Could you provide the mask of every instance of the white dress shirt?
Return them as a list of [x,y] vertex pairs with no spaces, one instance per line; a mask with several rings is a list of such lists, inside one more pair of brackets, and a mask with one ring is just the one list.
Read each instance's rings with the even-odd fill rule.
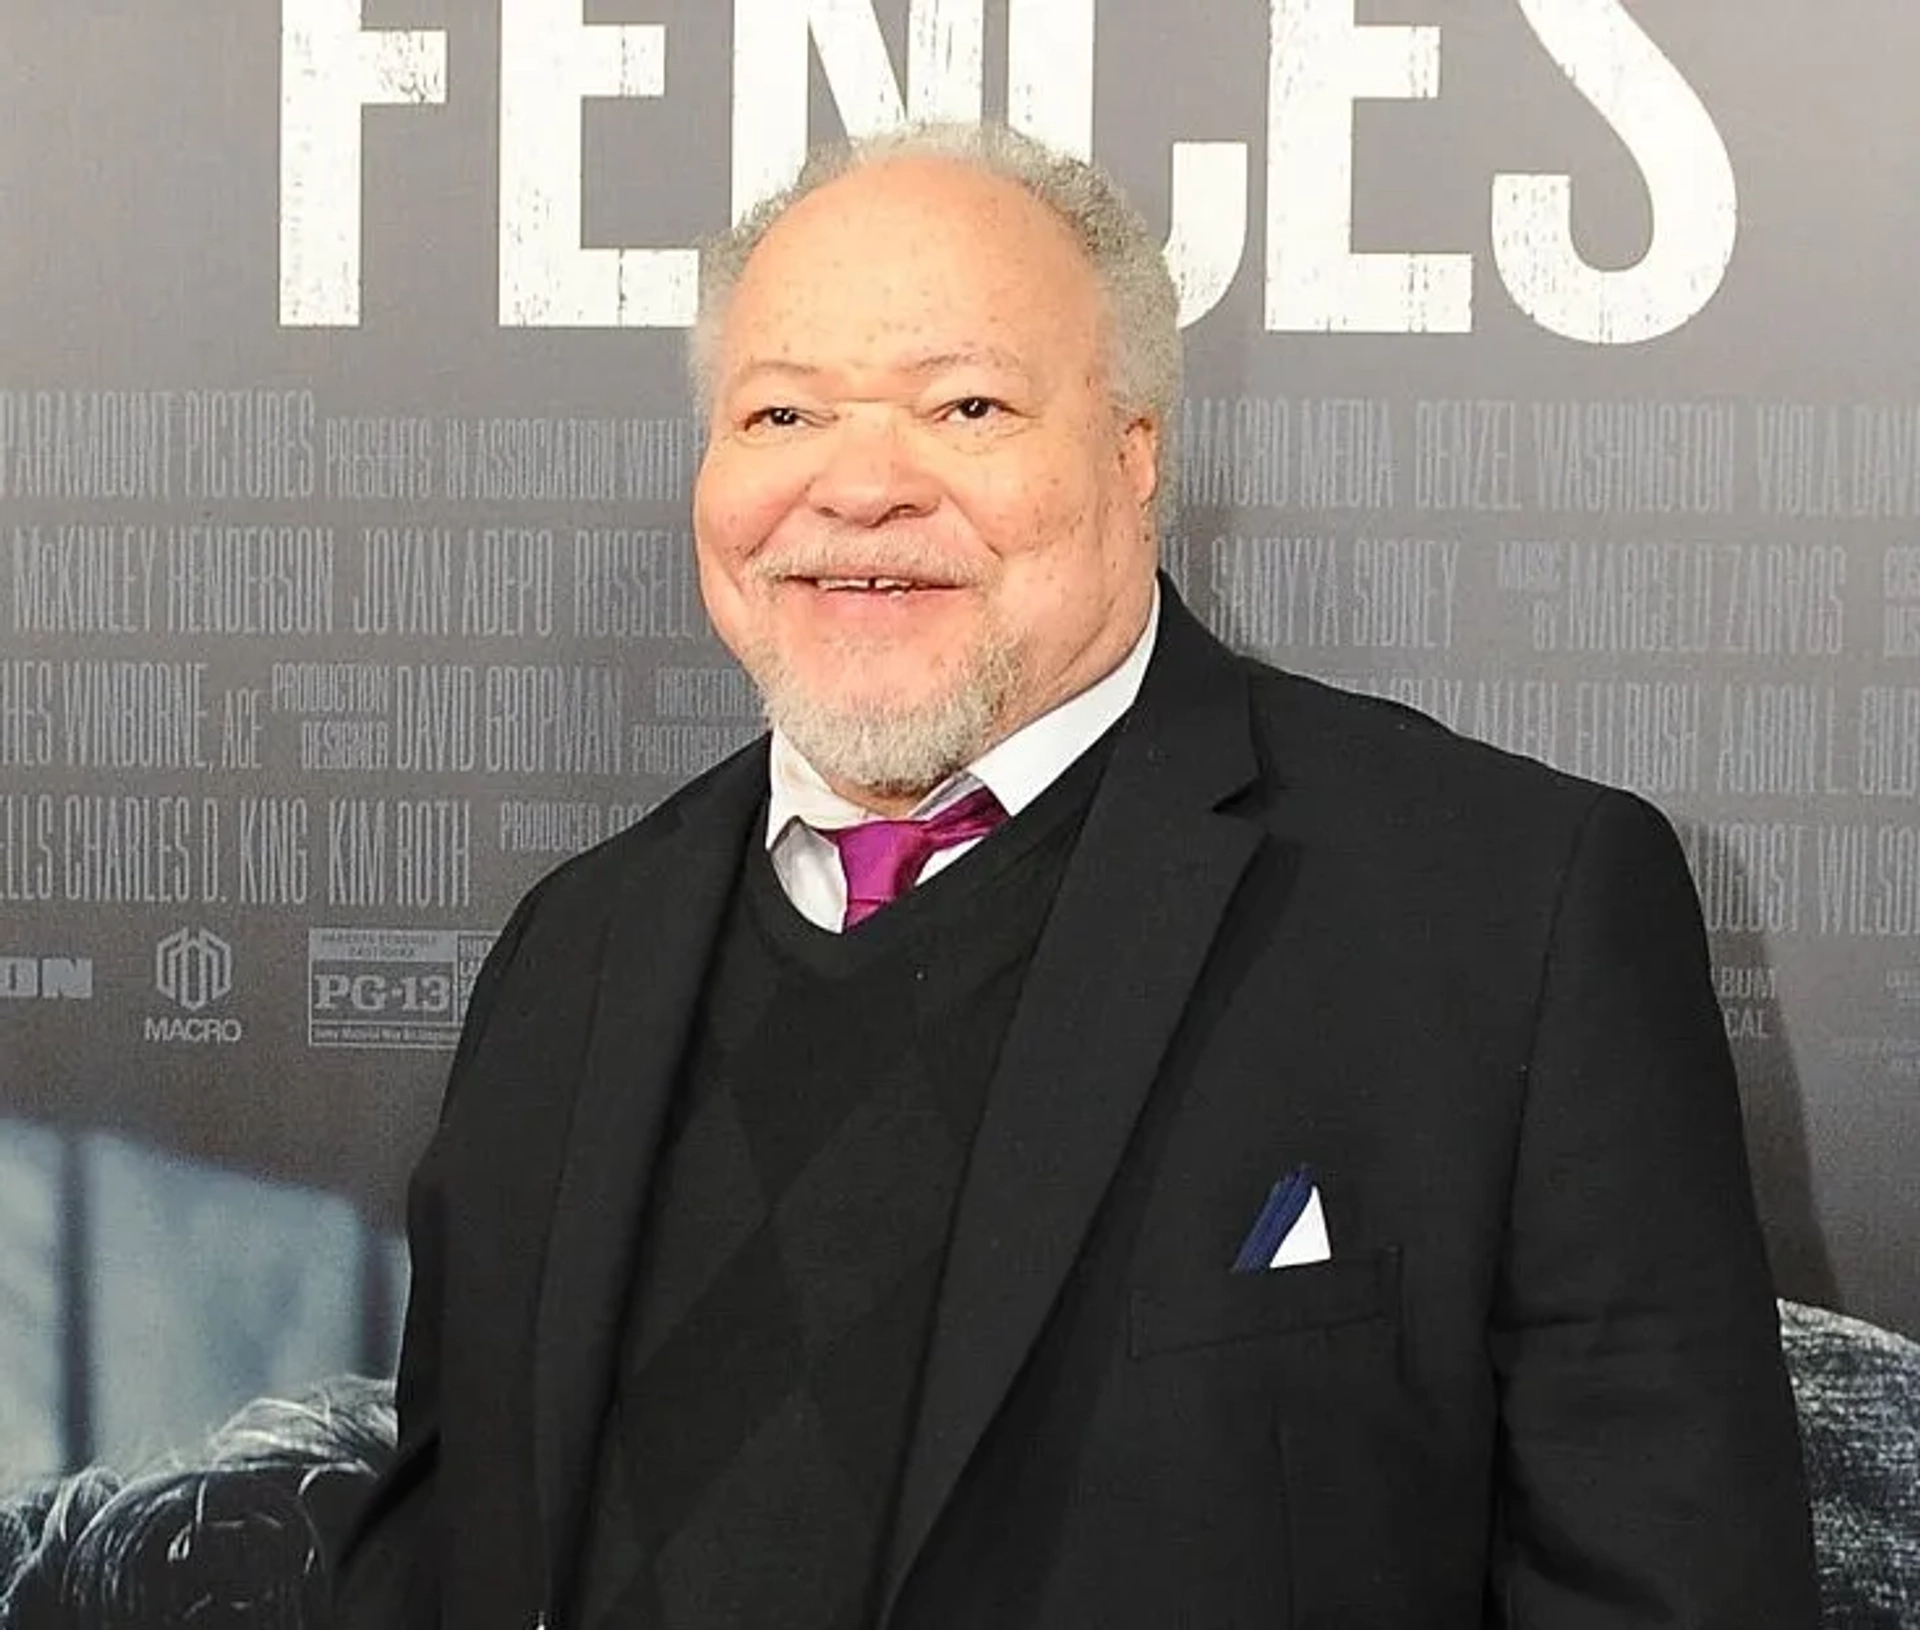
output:
[[[1028,806],[1129,709],[1138,694],[1153,649],[1159,606],[1158,585],[1144,630],[1123,660],[1102,679],[1025,725],[929,792],[911,811],[908,818],[926,818],[981,786],[989,788],[1011,818]],[[875,819],[874,813],[834,792],[780,730],[774,730],[771,743],[769,813],[765,839],[778,880],[793,905],[815,925],[838,933],[846,907],[846,882],[837,847],[821,833]],[[929,859],[917,881],[924,881],[954,862],[981,840],[976,839],[937,852]]]

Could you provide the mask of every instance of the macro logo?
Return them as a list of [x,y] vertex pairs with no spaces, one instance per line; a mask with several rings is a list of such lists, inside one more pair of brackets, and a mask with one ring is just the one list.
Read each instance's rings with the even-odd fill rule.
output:
[[232,982],[232,952],[229,943],[205,929],[181,929],[158,942],[155,953],[155,986],[159,993],[190,1013],[197,1013],[229,994]]

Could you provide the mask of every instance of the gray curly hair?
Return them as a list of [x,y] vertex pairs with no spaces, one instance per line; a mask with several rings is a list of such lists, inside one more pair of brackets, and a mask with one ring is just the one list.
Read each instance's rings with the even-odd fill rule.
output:
[[690,382],[702,418],[710,411],[717,382],[719,336],[732,295],[754,250],[786,212],[805,197],[851,172],[897,159],[935,156],[966,163],[1018,186],[1056,215],[1080,244],[1104,297],[1109,379],[1116,407],[1129,418],[1146,416],[1159,430],[1154,520],[1163,529],[1172,515],[1178,475],[1177,436],[1183,367],[1177,293],[1158,240],[1112,178],[1099,167],[996,123],[913,123],[873,136],[816,148],[792,184],[761,201],[733,227],[702,244],[697,311],[686,352]]

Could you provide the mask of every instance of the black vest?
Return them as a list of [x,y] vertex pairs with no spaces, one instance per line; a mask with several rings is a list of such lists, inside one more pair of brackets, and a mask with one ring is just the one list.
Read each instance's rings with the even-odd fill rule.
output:
[[1107,756],[1103,740],[1026,810],[941,873],[845,935],[816,929],[786,899],[755,831],[711,967],[650,1190],[621,1366],[601,1443],[576,1620],[583,1630],[861,1630],[870,1623],[954,1207],[1001,1043],[1074,839]]

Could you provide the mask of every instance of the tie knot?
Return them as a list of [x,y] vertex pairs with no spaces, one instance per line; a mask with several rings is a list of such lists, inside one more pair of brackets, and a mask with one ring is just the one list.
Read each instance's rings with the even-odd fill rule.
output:
[[991,790],[982,786],[923,820],[875,820],[825,833],[839,852],[847,884],[847,906],[843,926],[851,928],[910,889],[929,859],[937,852],[987,835],[1006,819],[1006,813]]

